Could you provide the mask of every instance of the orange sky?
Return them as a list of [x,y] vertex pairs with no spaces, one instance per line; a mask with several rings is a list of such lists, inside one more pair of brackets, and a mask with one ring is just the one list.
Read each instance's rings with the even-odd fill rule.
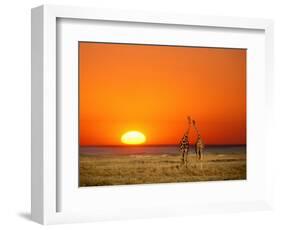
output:
[[[147,140],[146,144],[178,144],[187,126],[187,114],[196,120],[205,144],[246,144],[246,50],[239,49],[206,48],[188,47],[118,44],[94,43],[79,42],[80,88],[80,145],[121,145],[120,136],[127,131],[137,130],[145,134]],[[194,141],[196,134],[192,129],[190,140]]]

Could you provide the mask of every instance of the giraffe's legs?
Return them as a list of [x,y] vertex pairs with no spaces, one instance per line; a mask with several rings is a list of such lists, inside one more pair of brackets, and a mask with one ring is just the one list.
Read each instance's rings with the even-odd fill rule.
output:
[[187,166],[188,162],[188,158],[189,148],[184,149],[182,150],[181,163],[182,164]]
[[196,159],[198,159],[198,154],[199,156],[197,146],[195,146]]
[[200,160],[203,160],[203,149],[201,147],[200,152]]
[[198,158],[199,160],[203,160],[203,149],[202,148],[198,148]]
[[188,153],[189,149],[187,149],[189,148],[185,149],[185,153],[186,157],[185,162],[186,167],[187,167],[188,161]]
[[184,164],[184,150],[182,150],[182,152],[181,163]]

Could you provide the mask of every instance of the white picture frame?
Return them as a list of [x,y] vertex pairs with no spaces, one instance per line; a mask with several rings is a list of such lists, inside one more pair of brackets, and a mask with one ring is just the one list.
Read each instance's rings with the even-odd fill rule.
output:
[[[72,7],[45,5],[32,9],[32,166],[31,211],[33,220],[42,224],[49,224],[116,219],[162,216],[184,215],[194,213],[218,212],[268,209],[272,207],[272,178],[270,166],[272,159],[268,143],[271,133],[271,121],[273,102],[273,24],[272,20],[206,16],[192,16],[145,12],[117,11]],[[61,114],[65,111],[75,120],[77,115],[75,108],[77,97],[75,78],[77,74],[77,50],[73,52],[76,42],[82,40],[130,42],[160,44],[181,44],[220,47],[242,47],[250,50],[247,74],[247,109],[249,113],[247,117],[247,139],[250,143],[248,151],[266,154],[253,154],[248,158],[249,172],[246,182],[234,182],[188,183],[153,185],[123,186],[79,189],[76,185],[78,174],[76,166],[78,155],[75,159],[75,139],[78,135],[75,129],[64,130],[60,123],[71,121],[63,118]],[[112,33],[101,33],[90,24],[94,22],[110,27],[107,31],[123,29],[129,33],[126,38],[116,36]],[[178,28],[182,31],[197,30],[190,40],[184,38],[180,40],[168,36],[168,30],[173,30]],[[66,58],[68,63],[74,63],[68,69],[70,84],[62,85],[58,76],[63,74]],[[63,142],[72,140],[68,147],[73,154],[66,158],[65,154],[59,154]],[[73,98],[73,107],[64,107],[64,99],[66,95]],[[162,29],[145,37],[147,26]],[[262,134],[254,130],[260,118],[267,121],[261,125]],[[130,31],[136,28],[145,36],[134,37]],[[207,188],[212,194],[219,189],[217,195],[208,197],[203,194]],[[72,180],[65,182],[63,178],[66,173],[74,176]],[[198,31],[213,39],[208,40],[200,39]],[[255,142],[264,144],[260,150],[254,146]],[[171,198],[163,205],[166,196],[178,198]],[[179,202],[183,197],[187,197],[185,202]],[[163,34],[167,36],[166,40],[162,40]],[[174,34],[179,37],[179,33],[175,30]],[[152,193],[154,198],[148,198]],[[95,34],[100,37],[91,37]],[[162,193],[159,197],[154,195]]]

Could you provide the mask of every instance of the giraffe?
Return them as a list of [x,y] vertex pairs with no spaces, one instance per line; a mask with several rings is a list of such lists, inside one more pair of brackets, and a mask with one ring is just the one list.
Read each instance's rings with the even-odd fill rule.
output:
[[187,165],[187,159],[189,148],[189,141],[188,137],[190,129],[191,123],[191,119],[188,115],[188,127],[181,140],[180,145],[180,151],[182,154],[182,159],[181,157],[182,161],[181,160],[182,164],[186,163]]
[[197,135],[197,139],[195,143],[195,150],[197,158],[197,159],[202,160],[203,158],[204,145],[204,143],[200,133],[196,125],[196,123],[194,119],[192,122],[193,126],[196,131]]

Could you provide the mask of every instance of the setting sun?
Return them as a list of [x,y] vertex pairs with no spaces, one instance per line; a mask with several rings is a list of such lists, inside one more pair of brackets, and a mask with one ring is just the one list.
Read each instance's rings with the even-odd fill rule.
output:
[[130,145],[136,145],[145,143],[146,139],[145,135],[138,131],[129,131],[122,135],[121,140],[122,143]]

